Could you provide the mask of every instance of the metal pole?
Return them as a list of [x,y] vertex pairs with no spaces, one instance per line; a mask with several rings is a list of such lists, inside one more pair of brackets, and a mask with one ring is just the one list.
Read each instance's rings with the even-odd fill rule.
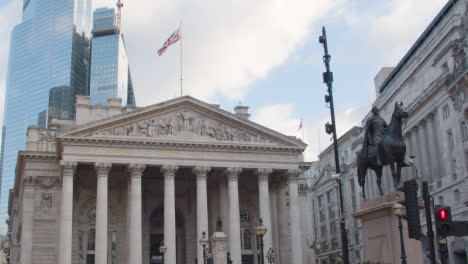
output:
[[401,250],[401,254],[402,264],[407,264],[407,260],[406,262],[407,257],[404,244],[403,232],[402,228],[403,229],[402,221],[401,219],[402,217],[398,215],[399,225],[400,238]]
[[203,245],[203,263],[206,264],[207,264],[206,259],[206,252],[205,247],[207,246]]
[[428,183],[427,181],[423,181],[423,189],[422,187],[423,194],[424,206],[425,208],[426,218],[427,234],[429,247],[430,255],[430,260],[432,264],[436,264],[435,248],[434,243],[434,234],[432,226],[431,206],[430,203],[430,194],[428,188]]
[[261,254],[261,264],[264,264],[264,246],[263,239],[263,235],[261,235],[260,238]]
[[[327,71],[323,73],[324,81],[327,85],[328,89],[328,98],[330,105],[330,110],[333,132],[334,149],[335,159],[336,173],[340,174],[341,170],[340,169],[338,149],[338,143],[337,138],[335,117],[334,108],[333,94],[332,89],[333,76],[329,64],[331,56],[328,53],[328,48],[327,43],[326,32],[325,27],[322,27],[322,35],[319,39],[319,42],[323,44],[324,48],[324,53],[323,60]],[[338,179],[340,202],[340,210],[341,218],[340,225],[341,233],[342,251],[344,262],[346,264],[350,264],[349,260],[348,243],[344,214],[341,180]]]

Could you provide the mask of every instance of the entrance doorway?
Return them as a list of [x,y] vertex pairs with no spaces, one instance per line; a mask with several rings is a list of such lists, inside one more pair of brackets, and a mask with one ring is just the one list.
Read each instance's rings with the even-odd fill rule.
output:
[[253,236],[253,232],[252,228],[248,227],[245,227],[241,228],[241,244],[242,264],[254,264],[254,252],[253,243],[254,245]]
[[150,259],[149,263],[152,264],[162,264],[163,262],[163,257],[161,253],[159,252],[159,248],[163,239],[163,234],[151,234],[150,237]]

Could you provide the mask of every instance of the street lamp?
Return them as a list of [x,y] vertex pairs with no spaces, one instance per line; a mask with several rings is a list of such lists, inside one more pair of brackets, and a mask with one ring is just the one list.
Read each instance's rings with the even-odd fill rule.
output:
[[271,247],[268,251],[266,256],[269,264],[273,264],[274,263],[275,255],[274,251],[273,251]]
[[256,231],[256,234],[260,237],[261,255],[261,264],[264,264],[264,251],[263,246],[264,248],[263,240],[263,236],[267,233],[267,229],[262,223],[262,218],[259,218],[259,224],[255,227]]
[[208,243],[208,239],[207,239],[205,231],[203,231],[202,234],[202,236],[199,241],[200,244],[203,248],[203,260],[204,258],[203,263],[206,264],[207,264],[207,257],[206,250],[205,250]]
[[343,259],[339,256],[338,255],[335,259],[335,263],[338,264],[339,264],[343,263]]
[[393,214],[397,216],[399,221],[399,226],[398,224],[400,234],[401,254],[402,264],[406,264],[407,263],[406,258],[407,260],[407,256],[405,250],[403,235],[402,217],[403,216],[406,214],[405,209],[403,205],[397,202],[393,205],[392,210]]
[[167,247],[165,246],[164,241],[161,241],[161,244],[159,248],[159,252],[160,252],[162,256],[162,260],[163,264],[164,264],[164,260],[165,252],[167,251]]

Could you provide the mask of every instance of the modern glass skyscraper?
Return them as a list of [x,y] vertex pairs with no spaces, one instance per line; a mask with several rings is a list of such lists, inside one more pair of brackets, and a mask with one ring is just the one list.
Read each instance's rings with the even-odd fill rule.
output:
[[[47,121],[52,114],[64,118],[72,118],[75,95],[80,94],[88,94],[89,86],[89,40],[91,29],[92,0],[23,0],[23,7],[22,22],[14,27],[11,33],[4,116],[4,123],[5,131],[3,141],[5,142],[1,183],[0,208],[0,232],[5,233],[6,229],[5,222],[7,215],[9,189],[13,187],[18,151],[25,148],[27,127],[31,125],[46,127]],[[48,100],[53,97],[61,89],[64,96],[57,100]]]
[[120,33],[120,29],[118,24],[114,8],[99,8],[94,13],[93,23],[91,53],[90,90],[91,104],[97,104],[106,105],[109,98],[122,98],[122,105],[135,105],[134,97],[124,39]]

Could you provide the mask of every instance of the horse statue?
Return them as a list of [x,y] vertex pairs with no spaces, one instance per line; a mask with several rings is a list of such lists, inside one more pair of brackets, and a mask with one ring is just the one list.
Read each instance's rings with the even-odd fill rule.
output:
[[[365,201],[366,199],[365,188],[365,178],[368,168],[374,170],[377,176],[377,183],[381,197],[383,193],[381,185],[382,169],[384,166],[389,165],[391,169],[395,190],[399,184],[401,177],[401,168],[404,167],[410,166],[412,162],[406,155],[406,146],[402,134],[402,120],[408,117],[408,112],[404,109],[402,101],[401,103],[396,102],[394,112],[393,112],[390,124],[383,129],[385,131],[381,137],[376,137],[381,140],[374,145],[367,144],[369,127],[366,127],[366,133],[361,151],[357,155],[357,171],[358,181],[362,191],[362,196]],[[386,123],[378,115],[378,110],[375,117],[380,118],[381,122]]]

